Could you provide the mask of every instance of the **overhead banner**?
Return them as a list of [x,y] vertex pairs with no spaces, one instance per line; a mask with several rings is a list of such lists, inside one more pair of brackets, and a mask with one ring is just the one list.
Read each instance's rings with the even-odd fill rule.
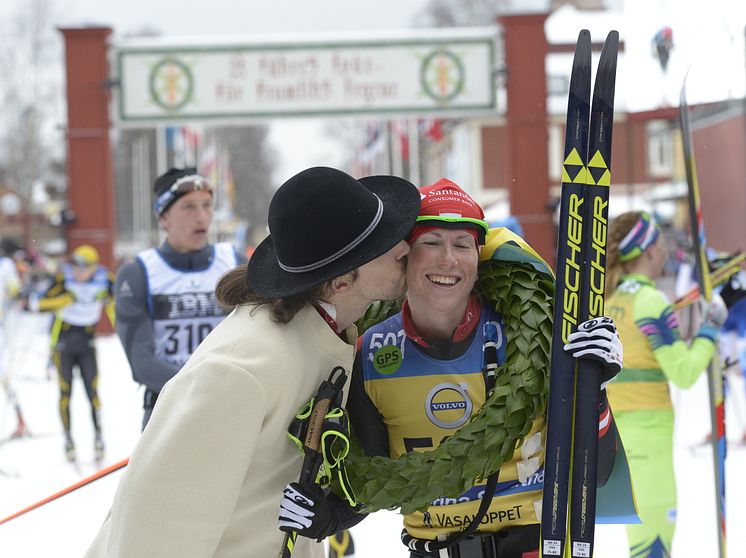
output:
[[485,114],[495,110],[495,29],[414,32],[405,36],[381,36],[340,40],[321,39],[293,42],[270,41],[245,43],[181,44],[154,39],[123,42],[115,47],[118,90],[118,118],[121,124],[137,124],[181,120],[230,120],[309,116],[358,115],[369,113],[409,114],[448,113],[455,114],[474,113]]

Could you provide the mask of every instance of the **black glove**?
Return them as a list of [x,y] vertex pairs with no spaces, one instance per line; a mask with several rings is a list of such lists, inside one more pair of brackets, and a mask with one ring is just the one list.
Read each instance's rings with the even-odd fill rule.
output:
[[603,367],[603,371],[600,378],[601,382],[601,389],[605,389],[606,385],[621,371],[623,360],[623,347],[613,320],[607,316],[586,321],[579,325],[577,331],[568,337],[568,343],[564,346],[564,350],[570,353],[573,357],[592,359],[600,362]]
[[730,277],[724,285],[720,294],[728,309],[732,308],[733,305],[745,297],[746,297],[746,272],[741,270]]
[[335,523],[326,495],[321,487],[314,483],[298,483],[294,482],[287,485],[283,491],[283,498],[280,505],[279,522],[279,530],[289,533],[294,531],[299,535],[320,541],[334,532],[333,524]]

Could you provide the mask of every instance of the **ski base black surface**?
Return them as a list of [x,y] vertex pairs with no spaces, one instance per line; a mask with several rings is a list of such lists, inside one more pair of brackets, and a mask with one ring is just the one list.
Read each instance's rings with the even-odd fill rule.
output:
[[[582,321],[603,315],[608,195],[610,179],[611,139],[618,37],[618,32],[612,31],[607,38],[599,64],[591,108],[591,41],[589,32],[583,29],[578,38],[571,77],[565,140],[565,153],[559,223],[553,341],[547,422],[547,437],[543,502],[541,524],[541,557],[565,556],[568,530],[571,535],[572,557],[592,557],[595,525],[595,497],[598,437],[599,370],[584,364],[580,366],[561,348]],[[572,502],[568,522],[568,500]]]
[[578,37],[571,76],[565,137],[565,154],[562,173],[563,178],[560,202],[552,345],[548,408],[547,413],[547,438],[545,452],[545,470],[542,509],[541,538],[542,557],[563,556],[566,539],[573,408],[576,370],[574,359],[563,350],[563,346],[578,325],[582,258],[582,241],[583,197],[586,179],[585,157],[587,149],[590,106],[591,76],[591,38],[588,30],[583,30]]

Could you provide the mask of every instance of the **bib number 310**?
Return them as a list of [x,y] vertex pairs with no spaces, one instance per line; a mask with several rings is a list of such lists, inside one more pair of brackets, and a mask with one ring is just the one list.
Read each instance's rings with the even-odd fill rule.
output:
[[205,339],[212,329],[212,325],[208,323],[196,324],[191,323],[189,324],[170,324],[165,326],[167,334],[164,350],[165,354],[170,355],[174,355],[184,351],[191,354],[201,342]]

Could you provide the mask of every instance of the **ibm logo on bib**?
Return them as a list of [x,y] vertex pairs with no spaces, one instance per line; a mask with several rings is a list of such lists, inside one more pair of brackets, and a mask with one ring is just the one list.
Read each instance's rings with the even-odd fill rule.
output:
[[467,393],[467,387],[465,383],[460,384],[452,383],[443,383],[435,386],[429,393],[425,402],[425,412],[430,421],[435,425],[444,429],[455,429],[465,424],[471,416],[473,404]]

